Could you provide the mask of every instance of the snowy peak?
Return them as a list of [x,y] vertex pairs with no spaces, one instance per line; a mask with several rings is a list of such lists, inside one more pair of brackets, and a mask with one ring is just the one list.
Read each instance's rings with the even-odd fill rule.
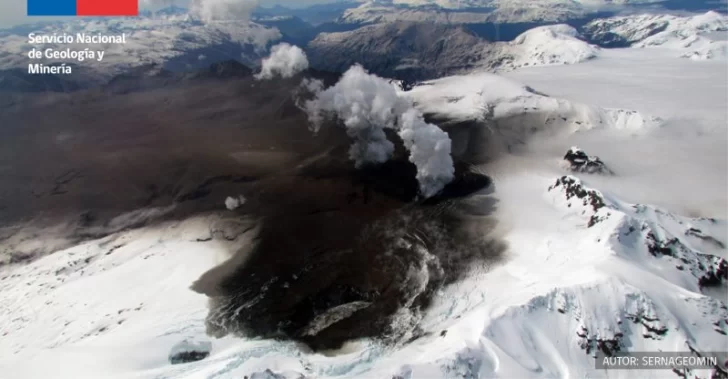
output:
[[572,208],[573,203],[578,205],[574,208],[583,209],[581,213],[589,216],[587,227],[592,227],[611,216],[611,212],[607,210],[603,210],[607,204],[604,197],[601,192],[592,189],[586,188],[578,178],[571,176],[564,176],[557,179],[553,185],[549,186],[548,191],[557,191],[559,194],[563,194],[564,198],[559,197],[558,201],[563,203],[564,199],[568,208]]
[[579,148],[574,146],[568,150],[563,159],[566,166],[570,171],[575,172],[593,174],[598,174],[613,175],[612,171],[604,164],[599,157],[587,155],[584,151]]
[[514,43],[523,43],[527,40],[537,38],[536,35],[540,35],[545,39],[561,39],[576,38],[580,37],[578,31],[574,28],[565,24],[556,24],[558,25],[553,25],[534,28],[524,33],[515,39]]
[[560,64],[570,64],[579,63],[597,57],[600,49],[583,41],[575,28],[562,24],[534,28],[518,36],[510,45],[519,50],[511,64],[515,67]]
[[702,31],[724,31],[728,30],[728,17],[712,10],[704,14],[691,17],[689,17],[685,23],[687,26],[695,30]]
[[610,231],[605,233],[607,246],[618,255],[630,260],[636,260],[645,265],[645,269],[672,282],[682,283],[688,290],[700,293],[705,289],[717,288],[720,294],[728,289],[728,262],[725,258],[725,234],[718,230],[722,221],[707,219],[693,219],[675,215],[665,210],[649,205],[626,203],[606,196],[599,191],[589,188],[579,179],[573,176],[563,176],[547,189],[555,194],[554,201],[561,209],[576,212],[587,220],[586,228],[600,227]]

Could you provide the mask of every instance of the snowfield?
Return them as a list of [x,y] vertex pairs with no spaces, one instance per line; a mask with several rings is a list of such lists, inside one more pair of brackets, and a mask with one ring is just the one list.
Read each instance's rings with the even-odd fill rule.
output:
[[728,16],[712,11],[706,13],[690,16],[680,16],[661,14],[649,14],[622,16],[594,20],[584,27],[586,33],[590,35],[592,39],[608,42],[618,41],[636,48],[658,47],[669,48],[679,51],[679,56],[699,59],[726,58],[725,49],[726,32],[728,34]]
[[490,119],[509,120],[508,128],[519,128],[519,123],[529,123],[525,127],[532,128],[538,126],[539,131],[563,132],[567,131],[571,133],[599,128],[622,129],[640,133],[660,126],[664,121],[657,117],[642,114],[634,110],[622,109],[605,109],[567,100],[547,96],[527,86],[498,75],[487,73],[479,73],[470,75],[456,76],[424,82],[407,93],[424,113],[441,116],[454,121],[478,120],[483,121]]
[[[488,272],[473,272],[469,278],[440,292],[422,323],[426,336],[397,346],[383,346],[370,341],[353,341],[337,352],[312,353],[295,344],[267,340],[211,339],[204,334],[205,297],[187,289],[192,282],[246,241],[226,238],[237,223],[221,202],[221,214],[120,232],[61,251],[23,266],[0,267],[0,372],[10,378],[285,378],[620,378],[711,377],[713,369],[676,373],[669,370],[621,371],[595,370],[593,356],[599,351],[727,351],[728,316],[726,279],[719,279],[728,272],[728,217],[726,213],[726,71],[719,63],[671,59],[670,54],[627,48],[603,54],[602,58],[573,66],[552,66],[517,70],[504,77],[482,73],[425,81],[407,93],[422,112],[460,122],[469,121],[509,143],[492,161],[476,168],[493,177],[498,229],[509,244],[507,261]],[[599,155],[615,172],[615,176],[571,175],[559,166],[560,157],[576,142],[589,153]],[[211,347],[210,356],[199,362],[170,365],[169,354],[185,340]],[[475,195],[475,202],[489,194]]]
[[693,51],[687,52],[682,55],[682,57],[689,58],[695,60],[724,59],[728,59],[728,41],[711,41],[711,42]]

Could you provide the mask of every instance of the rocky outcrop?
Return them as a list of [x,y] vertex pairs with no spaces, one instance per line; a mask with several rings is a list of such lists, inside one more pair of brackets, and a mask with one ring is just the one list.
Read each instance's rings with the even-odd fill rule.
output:
[[173,347],[169,355],[169,362],[172,364],[180,364],[194,362],[202,360],[208,357],[212,349],[211,343],[207,341],[194,341],[184,340]]
[[589,156],[582,150],[577,147],[573,147],[568,150],[563,159],[567,165],[568,169],[573,172],[592,174],[596,174],[613,175],[613,172],[596,156]]

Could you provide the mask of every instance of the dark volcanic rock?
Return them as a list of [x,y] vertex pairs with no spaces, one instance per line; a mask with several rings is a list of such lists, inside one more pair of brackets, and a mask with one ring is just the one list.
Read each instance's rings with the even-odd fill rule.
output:
[[171,357],[170,358],[170,364],[180,364],[194,362],[202,360],[209,356],[209,352],[191,351],[186,352],[181,352]]
[[610,338],[603,336],[601,336],[597,333],[590,333],[588,329],[583,325],[576,333],[579,338],[578,343],[580,348],[586,352],[586,354],[593,355],[600,353],[608,357],[612,356],[616,353],[620,352],[624,347],[624,343],[622,339],[624,335],[621,331],[614,333]]
[[[567,201],[576,198],[581,200],[583,206],[591,206],[594,213],[592,214],[588,223],[588,227],[592,227],[598,223],[609,217],[610,213],[603,215],[599,215],[598,211],[606,206],[604,199],[600,193],[594,190],[585,189],[579,180],[571,176],[563,176],[558,178],[554,184],[548,187],[548,192],[562,187]],[[570,202],[568,206],[572,206]]]
[[695,237],[711,244],[720,249],[725,249],[725,244],[719,240],[712,236],[706,234],[699,229],[691,227],[685,231],[685,235]]
[[572,147],[565,155],[563,159],[567,162],[569,170],[576,172],[592,174],[596,174],[613,175],[613,172],[596,156],[589,156],[582,150],[577,147]]
[[193,342],[185,340],[175,345],[169,355],[169,360],[171,364],[180,364],[194,362],[202,360],[208,357],[211,351],[211,342]]
[[630,21],[624,18],[616,17],[615,18],[599,19],[594,20],[583,26],[581,32],[589,42],[607,48],[619,48],[628,47],[635,43],[666,30],[669,25],[668,21],[657,21],[642,25],[632,30],[625,31],[621,33],[614,33]]
[[717,257],[713,257],[713,263],[712,267],[707,268],[706,272],[703,276],[699,278],[699,283],[700,287],[716,287],[720,286],[723,282],[728,282],[728,261],[722,258]]

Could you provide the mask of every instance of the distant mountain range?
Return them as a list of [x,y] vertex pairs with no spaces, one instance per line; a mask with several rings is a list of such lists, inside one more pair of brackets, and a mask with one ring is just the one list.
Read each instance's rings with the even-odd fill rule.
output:
[[535,28],[524,33],[511,42],[493,42],[485,40],[462,26],[433,23],[393,22],[372,25],[348,32],[321,34],[307,46],[313,66],[332,71],[341,71],[356,63],[362,63],[368,69],[381,75],[414,81],[448,75],[465,73],[475,70],[497,71],[514,69],[520,67],[553,64],[573,64],[597,57],[599,48],[583,41],[574,28],[563,24]]
[[[0,31],[0,90],[67,91],[104,83],[137,67],[156,67],[172,72],[196,71],[217,62],[235,60],[254,70],[273,44],[287,42],[304,48],[313,68],[331,71],[343,71],[356,62],[375,73],[392,78],[416,81],[477,70],[498,71],[545,64],[573,64],[598,57],[600,47],[666,47],[676,49],[676,55],[696,59],[724,58],[728,53],[728,43],[715,33],[728,30],[728,19],[724,13],[713,11],[694,16],[678,16],[655,12],[620,16],[613,16],[614,10],[629,7],[664,5],[668,3],[651,0],[600,2],[598,8],[581,2],[566,2],[559,0],[529,2],[530,6],[481,0],[463,1],[401,1],[342,2],[296,9],[282,7],[258,8],[250,20],[202,22],[191,16],[185,8],[173,6],[151,12],[146,10],[140,17],[117,19],[87,19],[22,26]],[[102,62],[63,62],[74,65],[74,76],[68,77],[27,78],[27,33],[100,32],[129,34],[130,44],[105,46],[106,56]],[[60,47],[47,44],[37,48]],[[61,63],[50,61],[43,64]]]
[[668,47],[681,51],[681,56],[696,59],[726,58],[726,37],[719,35],[728,31],[728,19],[725,15],[712,11],[703,14],[689,17],[683,17],[671,15],[648,14],[631,16],[619,16],[610,18],[593,20],[583,28],[589,39],[603,46],[614,47],[626,47],[630,46],[639,48],[654,47]]

